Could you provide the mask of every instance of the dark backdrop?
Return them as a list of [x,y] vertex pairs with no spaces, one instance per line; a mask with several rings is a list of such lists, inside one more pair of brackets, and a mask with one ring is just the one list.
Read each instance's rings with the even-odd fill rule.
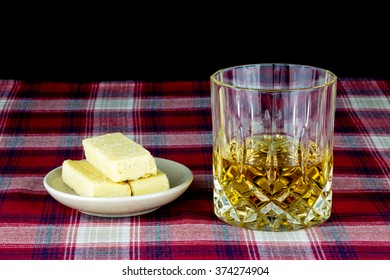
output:
[[[259,13],[252,17],[253,21],[249,21],[249,16],[237,23],[234,15],[225,22],[218,22],[201,25],[203,18],[200,12],[192,17],[182,11],[176,12],[182,17],[174,18],[161,13],[161,17],[151,23],[145,18],[129,21],[135,11],[128,13],[119,21],[93,14],[90,18],[83,19],[87,14],[80,14],[84,24],[75,21],[74,16],[62,18],[57,14],[46,12],[51,16],[40,21],[37,15],[31,14],[28,21],[23,24],[17,24],[18,20],[25,20],[25,15],[16,17],[6,21],[1,34],[0,51],[0,78],[55,80],[156,80],[208,79],[211,74],[221,68],[240,64],[281,62],[312,65],[328,69],[340,77],[370,77],[389,78],[389,55],[390,51],[388,19],[379,13],[367,10],[366,5],[357,12],[349,9],[341,13],[337,21],[333,11],[325,17],[314,14],[314,18],[306,18],[304,14],[298,23],[293,16],[284,22],[265,21]],[[222,15],[214,15],[219,20]],[[320,21],[325,24],[317,26]],[[345,15],[353,16],[346,19]]]
[[358,42],[336,42],[327,49],[310,50],[311,46],[304,46],[300,49],[289,49],[288,44],[284,48],[267,45],[255,44],[249,47],[230,45],[226,51],[221,43],[205,42],[201,45],[190,42],[186,44],[172,41],[170,45],[160,46],[140,45],[131,47],[131,43],[118,47],[98,47],[85,43],[81,46],[75,46],[63,49],[52,45],[44,46],[39,49],[30,49],[28,45],[21,49],[6,52],[0,63],[0,78],[26,79],[67,80],[132,80],[136,79],[151,80],[202,79],[208,79],[211,74],[221,68],[236,65],[254,63],[271,63],[282,62],[312,65],[328,69],[340,77],[372,77],[389,78],[388,50],[376,50],[355,48]]

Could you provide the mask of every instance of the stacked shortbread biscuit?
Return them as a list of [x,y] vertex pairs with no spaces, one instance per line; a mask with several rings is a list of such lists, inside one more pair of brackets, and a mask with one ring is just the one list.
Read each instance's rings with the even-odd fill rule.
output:
[[85,154],[86,160],[64,160],[62,167],[62,178],[65,183],[81,196],[96,197],[116,197],[147,194],[166,190],[170,188],[168,179],[165,173],[157,168],[154,158],[147,149],[127,137],[121,133],[116,132],[84,139],[82,142]]

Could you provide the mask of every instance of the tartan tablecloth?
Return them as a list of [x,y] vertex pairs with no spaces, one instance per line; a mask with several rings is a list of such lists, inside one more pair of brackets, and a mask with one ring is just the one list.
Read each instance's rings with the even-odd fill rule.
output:
[[[213,213],[211,156],[212,146],[209,81],[109,81],[77,83],[42,81],[0,80],[0,259],[120,259],[124,260],[181,259],[245,259],[390,259],[390,81],[377,79],[339,78],[335,129],[333,203],[332,217],[321,226],[292,232],[269,232],[253,231],[227,225],[218,220]],[[84,138],[115,131],[120,131],[150,150],[154,156],[173,160],[188,166],[194,174],[194,180],[186,192],[176,200],[151,213],[139,216],[120,218],[105,218],[86,215],[60,204],[45,191],[43,179],[48,172],[61,165],[64,159],[80,159],[84,157],[81,142]]]

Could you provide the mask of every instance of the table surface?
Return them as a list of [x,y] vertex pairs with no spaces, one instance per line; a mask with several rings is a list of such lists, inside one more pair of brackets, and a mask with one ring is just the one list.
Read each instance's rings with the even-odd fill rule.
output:
[[[335,130],[333,198],[332,216],[326,223],[313,228],[289,232],[271,232],[253,231],[227,225],[216,218],[213,212],[212,192],[213,186],[211,161],[212,143],[209,81],[135,81],[65,82],[14,80],[0,80],[0,259],[102,259],[143,260],[216,259],[220,260],[293,259],[390,259],[390,82],[385,80],[358,78],[339,78]],[[53,199],[44,189],[43,178],[48,172],[61,165],[65,159],[84,159],[81,142],[83,138],[119,131],[141,144],[155,156],[176,161],[189,167],[195,176],[188,190],[176,200],[150,213],[138,216],[117,218],[106,218],[87,215],[65,206]]]

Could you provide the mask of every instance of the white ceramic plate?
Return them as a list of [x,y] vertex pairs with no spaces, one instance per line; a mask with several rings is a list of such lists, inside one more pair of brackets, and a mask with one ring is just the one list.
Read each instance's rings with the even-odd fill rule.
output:
[[88,215],[107,217],[122,217],[140,215],[151,212],[174,200],[184,193],[191,183],[193,179],[193,175],[190,169],[183,165],[174,161],[160,158],[155,158],[156,162],[158,168],[167,175],[170,185],[170,189],[165,191],[143,195],[126,197],[100,198],[83,197],[78,195],[69,187],[64,183],[61,176],[62,172],[62,166],[58,167],[49,172],[44,178],[44,185],[49,194],[56,200],[64,205],[75,209]]

